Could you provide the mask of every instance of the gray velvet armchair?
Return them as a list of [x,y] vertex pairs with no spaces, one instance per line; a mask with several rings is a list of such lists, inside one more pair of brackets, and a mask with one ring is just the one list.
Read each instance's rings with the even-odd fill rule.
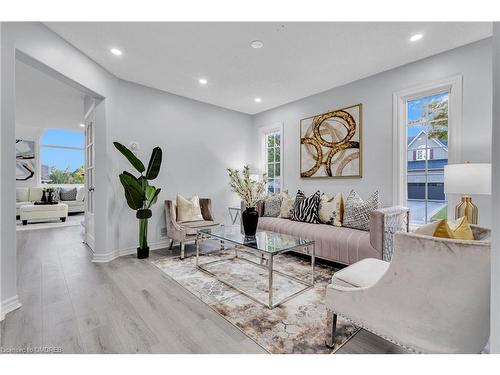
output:
[[333,346],[337,314],[356,325],[412,351],[424,353],[480,353],[486,344],[489,336],[490,286],[490,245],[488,229],[473,226],[474,241],[446,239],[401,232],[395,234],[393,259],[390,263],[377,259],[364,259],[335,273],[326,293],[326,303],[328,314],[326,340],[327,346]]
[[170,249],[173,247],[174,241],[178,241],[180,244],[180,258],[184,260],[185,254],[185,243],[191,241],[196,241],[196,235],[198,230],[214,227],[220,225],[214,219],[212,212],[211,198],[199,198],[202,216],[204,220],[200,221],[184,222],[177,222],[176,217],[177,217],[175,201],[169,200],[165,200],[165,213],[167,233],[168,238],[171,240]]

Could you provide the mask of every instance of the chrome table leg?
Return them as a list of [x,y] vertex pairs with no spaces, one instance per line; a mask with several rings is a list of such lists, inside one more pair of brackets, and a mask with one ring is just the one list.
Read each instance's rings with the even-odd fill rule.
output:
[[268,258],[269,281],[268,285],[269,291],[269,307],[272,308],[273,308],[273,256],[271,253]]

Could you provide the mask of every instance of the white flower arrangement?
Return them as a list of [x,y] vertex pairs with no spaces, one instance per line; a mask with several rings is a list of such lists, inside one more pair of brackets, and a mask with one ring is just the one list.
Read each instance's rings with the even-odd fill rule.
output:
[[262,180],[258,181],[250,178],[250,169],[248,165],[245,165],[241,174],[237,169],[228,168],[227,170],[229,174],[231,190],[236,193],[245,204],[247,208],[255,207],[258,201],[264,198],[266,192],[267,174],[262,174]]

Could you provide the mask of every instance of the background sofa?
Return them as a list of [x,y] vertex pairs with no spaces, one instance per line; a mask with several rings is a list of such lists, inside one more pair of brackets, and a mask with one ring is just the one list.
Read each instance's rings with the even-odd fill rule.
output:
[[[22,205],[30,204],[36,201],[40,201],[42,196],[42,192],[45,187],[16,187],[16,216],[20,216],[20,210],[19,210]],[[77,193],[76,200],[72,201],[60,201],[68,205],[68,213],[75,213],[84,212],[84,186],[77,186]]]
[[[275,217],[269,217],[263,216],[264,210],[264,202],[259,202],[256,207],[259,214],[258,230],[268,230],[279,233],[297,236],[315,241],[315,255],[320,258],[347,265],[352,264],[362,259],[368,258],[385,259],[392,254],[392,238],[395,231],[408,231],[408,209],[404,207],[395,207],[383,208],[373,211],[370,218],[370,230],[366,231],[324,224],[313,224]],[[243,203],[241,209],[245,209]]]

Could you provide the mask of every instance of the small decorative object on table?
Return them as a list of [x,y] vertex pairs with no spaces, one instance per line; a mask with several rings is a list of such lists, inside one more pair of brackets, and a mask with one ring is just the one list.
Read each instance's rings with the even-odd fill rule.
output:
[[137,255],[138,259],[149,258],[149,249],[147,241],[148,219],[152,217],[151,206],[156,203],[161,189],[150,185],[148,181],[156,179],[160,170],[162,159],[162,151],[160,147],[155,147],[152,152],[147,169],[145,167],[141,160],[138,159],[132,151],[125,146],[117,142],[113,142],[114,146],[121,152],[132,165],[140,174],[138,178],[126,171],[119,175],[120,182],[123,186],[127,203],[130,208],[136,211],[136,217],[139,221],[139,246],[137,249]]
[[41,201],[39,202],[43,203],[47,202],[46,191],[48,190],[44,188],[42,191],[42,194]]
[[230,185],[233,192],[237,193],[240,198],[244,203],[246,208],[241,215],[244,232],[246,236],[254,236],[256,232],[259,214],[256,210],[257,202],[263,198],[265,194],[265,188],[267,181],[267,175],[263,174],[261,180],[257,181],[256,179],[250,178],[250,169],[248,165],[245,164],[241,176],[239,170],[228,168],[230,180]]
[[50,205],[51,204],[54,202],[53,199],[54,188],[48,188],[44,189],[47,194],[48,194],[47,201]]

